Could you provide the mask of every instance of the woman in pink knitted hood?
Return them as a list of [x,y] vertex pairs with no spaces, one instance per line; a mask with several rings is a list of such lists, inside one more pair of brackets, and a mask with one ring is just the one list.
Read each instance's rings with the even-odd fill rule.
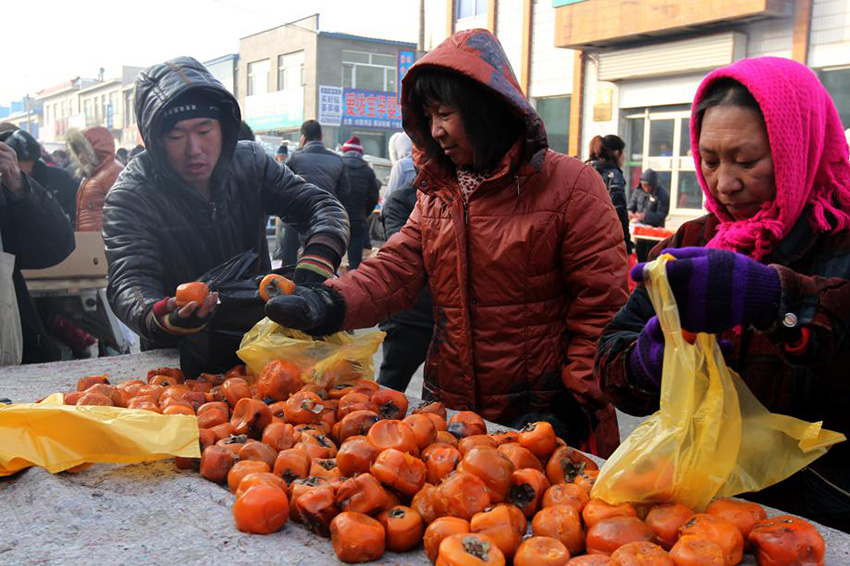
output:
[[[678,258],[666,267],[684,330],[717,333],[729,365],[739,373],[753,392],[770,410],[812,421],[824,421],[824,427],[850,435],[850,382],[845,371],[850,361],[850,169],[847,144],[835,105],[811,69],[784,58],[747,59],[710,73],[699,86],[691,113],[691,144],[699,180],[706,197],[707,215],[682,225],[675,235],[652,250],[651,260],[665,250]],[[657,409],[665,341],[644,287],[639,284],[629,301],[606,328],[599,342],[596,370],[598,380],[620,410],[633,414],[648,414]],[[850,532],[850,446],[843,442],[803,471],[751,497],[762,502]],[[643,279],[643,263],[631,272],[636,282]]]

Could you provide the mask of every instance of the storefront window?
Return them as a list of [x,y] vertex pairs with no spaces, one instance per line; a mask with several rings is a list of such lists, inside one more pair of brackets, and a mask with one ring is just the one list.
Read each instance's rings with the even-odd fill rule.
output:
[[702,209],[703,194],[698,182],[695,171],[680,171],[678,176],[679,180],[678,195],[676,205],[679,208],[692,209]]
[[563,96],[561,97],[541,98],[536,100],[537,111],[544,123],[548,138],[549,147],[554,151],[566,154],[568,150],[569,138],[570,106],[570,96]]
[[391,92],[397,92],[397,82],[396,55],[374,54],[344,50],[342,54],[342,87],[347,88]]
[[689,119],[682,120],[681,128],[682,128],[679,147],[679,156],[688,157],[692,156],[690,137],[690,123]]
[[663,120],[650,120],[650,146],[649,150],[650,156],[658,156],[663,157],[672,156],[674,129],[674,120]]
[[487,0],[458,0],[456,4],[457,8],[457,19],[466,18],[486,14],[487,10]]
[[844,129],[850,129],[850,68],[842,69],[819,71],[819,78],[829,93],[839,113]]

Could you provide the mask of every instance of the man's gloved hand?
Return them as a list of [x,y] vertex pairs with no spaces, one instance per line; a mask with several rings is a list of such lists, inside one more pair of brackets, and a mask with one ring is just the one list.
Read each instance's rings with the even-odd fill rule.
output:
[[[639,335],[636,343],[628,358],[628,371],[630,376],[644,388],[651,391],[659,389],[661,384],[665,347],[665,340],[658,316],[653,316],[646,324]],[[730,341],[719,339],[718,344],[727,364],[731,363],[734,353],[734,346]]]
[[200,306],[193,301],[179,308],[174,297],[167,297],[154,304],[152,311],[153,320],[156,325],[166,332],[176,335],[187,335],[201,331],[210,320],[218,305],[218,293],[212,291]]
[[315,287],[296,286],[292,294],[276,296],[267,302],[265,308],[266,315],[275,322],[285,327],[304,331],[315,336],[323,336],[333,334],[341,329],[345,314],[345,305],[343,299],[328,287],[320,285]]
[[[676,300],[683,329],[693,332],[718,333],[742,325],[751,325],[759,329],[768,329],[778,317],[781,286],[778,272],[771,267],[761,264],[742,254],[724,250],[693,247],[663,250],[677,259],[666,264],[668,280]],[[637,282],[644,282],[644,262],[631,269],[632,279]]]

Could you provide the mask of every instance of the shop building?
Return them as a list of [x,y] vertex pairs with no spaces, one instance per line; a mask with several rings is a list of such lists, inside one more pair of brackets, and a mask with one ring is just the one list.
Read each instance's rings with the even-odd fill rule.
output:
[[237,69],[237,95],[244,119],[260,137],[287,140],[294,145],[298,143],[300,126],[306,119],[317,119],[322,124],[325,145],[333,150],[353,135],[359,136],[367,154],[386,158],[388,138],[402,128],[398,94],[400,79],[416,58],[416,44],[320,31],[318,14],[310,17],[242,38]]

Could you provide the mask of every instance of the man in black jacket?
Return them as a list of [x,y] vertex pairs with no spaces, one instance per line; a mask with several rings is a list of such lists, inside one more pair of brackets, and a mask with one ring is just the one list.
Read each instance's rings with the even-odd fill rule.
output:
[[[666,189],[659,184],[658,175],[654,170],[648,169],[642,172],[640,180],[640,188],[633,191],[628,208],[629,219],[633,221],[651,226],[663,228],[669,211],[669,195]],[[645,262],[651,250],[657,242],[649,240],[638,239],[635,246],[635,253],[639,262]]]
[[59,360],[60,352],[47,333],[29,294],[20,270],[45,268],[58,264],[72,252],[75,246],[72,228],[56,198],[29,175],[22,171],[18,163],[16,152],[5,143],[0,142],[0,243],[0,249],[15,256],[13,279],[23,335],[23,364]]
[[351,227],[351,234],[348,252],[348,269],[356,269],[362,261],[364,242],[369,225],[368,220],[379,200],[380,184],[373,170],[363,158],[363,149],[358,137],[352,136],[342,147],[344,164],[346,169],[350,187],[350,195],[345,205],[348,213]]
[[295,269],[294,281],[299,285],[319,283],[335,271],[347,245],[349,228],[346,212],[334,195],[308,183],[269,157],[258,143],[237,140],[241,119],[238,101],[197,60],[182,56],[141,72],[136,81],[135,111],[147,150],[130,161],[107,196],[103,213],[103,228],[109,272],[108,299],[118,317],[143,338],[143,348],[175,347],[182,337],[204,330],[219,299],[214,292],[200,305],[193,302],[179,309],[171,296],[179,284],[197,279],[200,275],[239,254],[253,249],[259,256],[257,275],[271,270],[265,228],[268,214],[305,227],[305,253]]
[[[291,171],[313,184],[331,193],[344,204],[348,203],[350,188],[348,177],[340,156],[324,147],[321,126],[316,120],[306,120],[301,127],[300,149],[289,158],[287,165]],[[286,223],[280,257],[284,265],[293,265],[297,262],[299,248],[303,242],[304,226],[290,223]]]
[[[432,336],[433,326],[432,299],[427,284],[412,308],[392,315],[388,320],[380,324],[380,329],[387,333],[382,345],[383,359],[379,374],[378,383],[385,387],[404,392],[416,370],[425,360]],[[385,202],[382,212],[382,218],[387,239],[401,230],[416,204],[417,192],[412,180],[390,193]]]

